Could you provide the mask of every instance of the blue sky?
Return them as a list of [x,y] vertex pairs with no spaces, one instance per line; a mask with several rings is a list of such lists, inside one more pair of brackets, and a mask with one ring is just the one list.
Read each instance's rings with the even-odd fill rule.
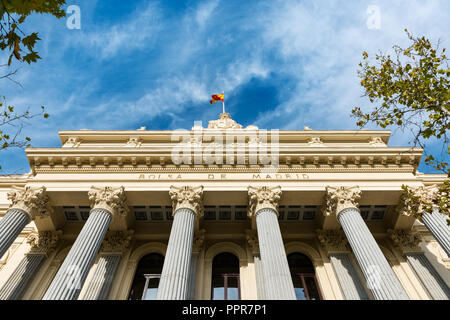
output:
[[[127,1],[119,0],[97,1],[68,1],[66,5],[79,5],[81,12],[81,30],[67,29],[66,20],[37,15],[28,19],[24,30],[38,30],[41,39],[36,48],[43,59],[31,66],[14,63],[13,67],[21,67],[16,78],[23,88],[5,80],[0,81],[0,94],[6,94],[9,104],[38,111],[41,105],[45,105],[51,118],[31,120],[23,133],[32,137],[32,147],[60,147],[57,130],[76,130],[84,128],[99,130],[133,130],[145,125],[148,130],[191,128],[195,120],[201,120],[205,126],[209,120],[217,119],[222,106],[209,104],[210,95],[225,90],[227,109],[235,120],[245,126],[253,123],[261,128],[300,130],[307,126],[313,129],[330,130],[356,129],[355,120],[349,117],[352,108],[357,105],[366,109],[371,106],[365,98],[356,73],[362,53],[390,52],[393,44],[408,45],[405,28],[416,35],[423,35],[435,42],[440,39],[444,47],[450,48],[450,0],[346,1],[234,1]],[[3,174],[29,172],[24,150],[11,149],[0,153]],[[389,146],[408,146],[412,136],[407,132],[394,131]],[[367,11],[370,6],[378,6],[380,14],[380,28],[369,28],[367,22],[371,15]],[[428,151],[441,154],[442,143],[430,141]],[[7,54],[1,53],[0,60],[7,61]],[[423,164],[419,170],[430,172]]]

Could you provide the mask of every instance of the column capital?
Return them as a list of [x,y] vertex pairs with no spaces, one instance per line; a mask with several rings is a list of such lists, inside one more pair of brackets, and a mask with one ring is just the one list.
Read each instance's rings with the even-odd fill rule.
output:
[[282,192],[280,186],[270,187],[265,186],[259,187],[255,187],[249,186],[248,189],[249,206],[248,207],[248,215],[251,217],[255,216],[260,210],[265,208],[272,209],[278,214],[278,205],[281,198]]
[[326,217],[334,214],[338,215],[343,209],[350,208],[358,208],[361,195],[361,191],[358,186],[344,187],[345,186],[338,187],[334,187],[326,186],[325,202],[325,206],[323,208],[323,213]]
[[171,186],[170,189],[169,194],[172,200],[173,214],[180,208],[185,208],[189,209],[193,211],[197,217],[201,217],[203,214],[203,206],[202,202],[203,194],[203,186],[194,187],[190,186],[185,186],[179,187],[175,186]]
[[130,245],[131,240],[135,230],[128,230],[126,231],[108,231],[106,234],[101,246],[100,251],[102,253],[111,253],[122,254]]
[[391,240],[392,240],[395,246],[400,249],[403,254],[413,252],[423,252],[418,245],[421,241],[421,237],[419,233],[408,230],[402,229],[394,230],[389,228],[387,231]]
[[46,188],[44,186],[40,187],[33,187],[27,186],[24,188],[13,186],[11,190],[7,194],[7,198],[13,202],[10,206],[10,209],[17,209],[25,211],[29,216],[31,220],[34,220],[36,216],[49,216],[53,211],[49,201],[49,197],[46,192]]
[[192,252],[198,254],[203,249],[205,236],[206,230],[204,229],[202,229],[195,232],[193,240],[192,248]]
[[103,187],[98,187],[92,186],[88,193],[89,200],[90,200],[92,209],[104,209],[110,212],[113,216],[118,215],[123,216],[127,216],[130,210],[127,204],[126,194],[123,186],[115,188],[109,186]]
[[44,232],[33,231],[29,234],[26,240],[31,246],[29,254],[42,254],[47,255],[54,250],[58,243],[62,234],[62,230],[55,231],[42,231]]
[[412,216],[420,218],[423,210],[423,206],[422,202],[426,202],[431,203],[438,198],[439,194],[439,187],[436,185],[429,185],[431,186],[406,187],[400,198],[400,200],[396,210],[399,215],[408,216]]
[[317,229],[316,231],[319,241],[320,245],[329,253],[334,252],[334,253],[339,252],[349,252],[350,250],[347,239],[343,230],[327,230]]
[[253,254],[259,253],[260,252],[258,238],[257,233],[253,230],[247,230],[245,231],[246,235],[246,239],[250,249],[251,250]]

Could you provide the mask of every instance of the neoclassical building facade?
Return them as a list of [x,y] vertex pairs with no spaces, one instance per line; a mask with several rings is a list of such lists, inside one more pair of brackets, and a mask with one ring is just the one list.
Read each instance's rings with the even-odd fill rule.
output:
[[406,185],[420,197],[434,198],[438,186],[446,179],[445,175],[419,173],[417,169],[423,149],[388,146],[390,131],[318,131],[307,128],[296,131],[261,130],[255,126],[242,127],[224,112],[205,129],[197,122],[191,130],[155,131],[143,127],[134,131],[60,131],[61,148],[28,148],[26,154],[31,169],[29,174],[0,176],[0,299],[7,300],[147,300],[151,299],[236,300],[380,300],[448,300],[450,296],[450,229],[443,214],[424,212],[421,221],[415,218],[422,208],[411,207],[407,198],[402,192],[402,185]]

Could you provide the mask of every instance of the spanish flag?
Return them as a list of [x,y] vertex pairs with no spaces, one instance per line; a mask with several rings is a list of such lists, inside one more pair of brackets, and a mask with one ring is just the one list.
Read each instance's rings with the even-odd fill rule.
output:
[[212,95],[212,100],[210,100],[210,104],[211,104],[215,103],[219,101],[224,101],[224,94],[219,94],[215,95]]

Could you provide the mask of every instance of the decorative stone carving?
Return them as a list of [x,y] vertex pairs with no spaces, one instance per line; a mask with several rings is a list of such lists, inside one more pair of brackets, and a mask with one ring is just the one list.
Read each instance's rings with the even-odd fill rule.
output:
[[88,193],[89,200],[90,200],[92,209],[97,208],[101,208],[109,211],[114,215],[127,216],[129,212],[129,208],[127,204],[126,194],[123,186],[117,188],[109,187],[98,187],[92,186]]
[[137,147],[135,148],[141,147],[142,143],[142,139],[141,139],[138,137],[130,137],[126,144],[127,147]]
[[172,185],[169,192],[170,198],[171,196],[173,210],[173,214],[180,208],[187,208],[193,210],[195,214],[200,218],[203,214],[203,207],[202,203],[203,193],[203,186],[194,187],[188,186],[177,187]]
[[259,244],[257,234],[255,231],[251,230],[246,230],[246,239],[249,246],[253,254],[258,253],[259,253]]
[[210,121],[209,120],[208,129],[242,129],[242,125],[238,124],[236,121],[232,120],[230,114],[228,113],[221,113],[218,120],[214,120]]
[[128,230],[126,231],[109,231],[107,232],[101,246],[100,252],[104,253],[121,253],[129,247],[133,235],[135,230]]
[[399,230],[387,229],[388,233],[390,237],[394,243],[403,253],[408,252],[419,252],[423,251],[418,246],[421,241],[421,236],[417,232],[413,232],[408,230],[398,229]]
[[81,140],[77,137],[69,137],[67,141],[64,143],[63,147],[67,147],[78,148],[80,146],[81,142]]
[[194,253],[198,253],[202,250],[204,243],[205,236],[206,230],[204,229],[202,229],[200,230],[194,234],[192,249],[193,254]]
[[329,216],[333,214],[338,214],[344,209],[353,207],[354,208],[358,208],[359,204],[358,203],[361,197],[361,192],[358,186],[348,187],[334,187],[326,186],[325,205],[323,209],[324,216]]
[[[422,205],[416,204],[410,196],[410,195],[406,193],[402,193],[397,209],[398,214],[406,216],[418,216],[421,211],[422,213]],[[439,187],[436,185],[432,185],[430,186],[408,187],[408,189],[412,192],[413,196],[424,200],[430,202],[438,197],[439,191]]]
[[49,201],[49,197],[46,192],[46,188],[44,186],[39,188],[35,188],[28,186],[21,188],[13,186],[11,191],[7,192],[7,198],[12,201],[10,208],[19,209],[25,211],[29,215],[31,220],[35,219],[36,215],[41,216],[46,216],[50,215],[53,211]]
[[382,137],[372,137],[369,141],[369,145],[376,147],[386,147],[386,143],[380,138]]
[[27,238],[27,242],[32,246],[29,253],[34,254],[47,254],[51,252],[57,245],[61,234],[63,233],[61,229],[57,231],[48,231],[40,232],[34,231],[29,234]]
[[281,198],[282,193],[280,186],[270,187],[263,186],[258,188],[250,186],[248,187],[249,207],[249,213],[248,211],[250,217],[255,216],[261,209],[266,208],[274,209],[278,216],[278,204]]
[[326,230],[318,229],[316,231],[320,244],[324,248],[329,252],[333,251],[334,252],[346,252],[350,251],[349,244],[348,246],[348,241],[343,230]]
[[322,141],[320,137],[311,137],[308,141],[308,145],[311,146],[317,146],[324,147],[323,141]]

